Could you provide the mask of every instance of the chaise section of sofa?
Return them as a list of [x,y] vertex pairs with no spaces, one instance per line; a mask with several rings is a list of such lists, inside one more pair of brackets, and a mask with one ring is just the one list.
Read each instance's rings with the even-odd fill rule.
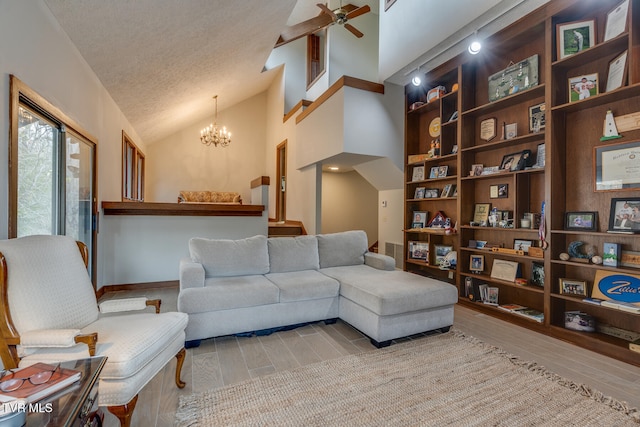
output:
[[331,321],[339,317],[369,336],[376,346],[387,346],[393,339],[435,329],[447,330],[453,323],[453,304],[458,301],[456,288],[447,283],[396,270],[392,257],[368,252],[367,235],[362,231],[349,231],[340,233],[278,238],[256,236],[246,239],[234,240],[193,238],[189,243],[190,258],[181,261],[178,309],[189,315],[186,337],[188,346],[198,345],[201,339],[225,335],[259,331],[279,327],[323,320]]

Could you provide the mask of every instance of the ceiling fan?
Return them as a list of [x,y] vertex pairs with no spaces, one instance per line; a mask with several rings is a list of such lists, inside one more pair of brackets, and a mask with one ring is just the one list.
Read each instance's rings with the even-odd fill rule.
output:
[[359,7],[349,4],[342,6],[342,0],[338,9],[333,10],[324,4],[316,4],[321,9],[322,13],[315,17],[286,28],[280,36],[275,46],[277,47],[318,31],[329,26],[336,24],[342,25],[346,29],[360,39],[364,34],[347,22],[350,20],[367,13],[372,9],[367,5]]

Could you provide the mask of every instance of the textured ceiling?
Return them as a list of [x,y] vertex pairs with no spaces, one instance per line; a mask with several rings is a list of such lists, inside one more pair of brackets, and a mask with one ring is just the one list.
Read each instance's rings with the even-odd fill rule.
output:
[[[219,95],[218,108],[222,110],[267,89],[274,78],[274,72],[262,72],[263,67],[283,27],[316,16],[319,12],[314,0],[114,0],[106,1],[84,0],[44,0],[56,19],[110,94],[144,142],[148,144],[163,138],[186,126],[213,114],[214,106],[212,95]],[[330,7],[339,7],[339,1],[332,0]],[[365,5],[367,1],[350,1],[356,5]]]

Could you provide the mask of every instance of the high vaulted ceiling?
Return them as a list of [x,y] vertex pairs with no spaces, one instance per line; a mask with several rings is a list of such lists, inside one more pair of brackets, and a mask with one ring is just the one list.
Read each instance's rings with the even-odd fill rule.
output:
[[[44,0],[56,19],[145,143],[151,143],[197,121],[213,115],[214,107],[212,96],[219,95],[217,109],[221,110],[266,90],[275,76],[274,72],[262,72],[268,57],[284,27],[318,15],[317,0],[138,0],[134,1],[120,0],[101,1],[89,0]],[[349,1],[357,5],[365,5],[367,0]]]

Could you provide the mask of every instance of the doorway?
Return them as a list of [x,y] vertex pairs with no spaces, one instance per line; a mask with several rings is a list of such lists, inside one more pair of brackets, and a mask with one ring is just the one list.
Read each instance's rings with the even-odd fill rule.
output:
[[286,179],[287,173],[286,169],[287,163],[287,140],[285,140],[276,147],[276,178],[277,182],[276,203],[276,222],[284,222],[286,219]]

